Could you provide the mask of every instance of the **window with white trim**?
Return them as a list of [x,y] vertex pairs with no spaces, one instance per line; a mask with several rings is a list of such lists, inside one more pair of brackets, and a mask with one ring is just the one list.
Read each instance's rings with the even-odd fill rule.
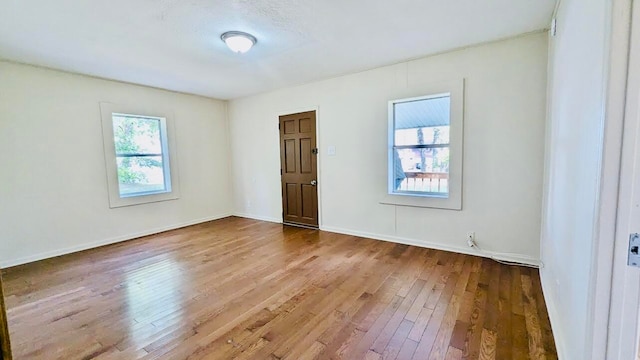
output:
[[387,204],[462,210],[462,171],[463,149],[463,108],[464,80],[457,80],[425,87],[421,96],[408,97],[389,101],[388,108],[388,172],[387,191],[381,203]]
[[101,103],[102,112],[103,134],[108,183],[110,207],[118,207],[174,199],[178,198],[177,173],[173,170],[175,159],[175,150],[171,137],[170,116],[161,114],[140,111],[132,112],[113,104]]
[[393,143],[391,147],[393,151],[393,183],[391,187],[392,193],[409,194],[419,196],[436,196],[447,197],[449,192],[449,179],[450,116],[450,93],[444,93],[427,97],[396,101],[392,102],[393,122]]

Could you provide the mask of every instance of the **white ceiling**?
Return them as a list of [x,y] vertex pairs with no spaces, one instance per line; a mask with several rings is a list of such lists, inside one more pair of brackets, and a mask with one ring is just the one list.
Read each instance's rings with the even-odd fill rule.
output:
[[[460,47],[530,32],[548,27],[556,0],[240,0],[0,0],[0,58],[101,77],[223,99],[233,98],[363,70]],[[232,53],[218,37],[227,30],[246,31],[256,36],[259,44],[243,56]]]

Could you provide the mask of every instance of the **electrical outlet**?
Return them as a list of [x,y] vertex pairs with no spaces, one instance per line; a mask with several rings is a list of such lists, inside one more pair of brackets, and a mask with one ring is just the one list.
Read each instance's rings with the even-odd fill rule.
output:
[[251,201],[249,200],[246,201],[246,206],[247,208],[251,208]]
[[470,231],[472,232],[467,232],[466,237],[468,246],[470,247],[474,247],[476,246],[475,239],[475,232],[474,232]]

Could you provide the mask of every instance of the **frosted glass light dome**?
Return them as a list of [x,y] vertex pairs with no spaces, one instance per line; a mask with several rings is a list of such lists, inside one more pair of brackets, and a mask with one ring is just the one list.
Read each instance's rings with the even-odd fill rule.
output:
[[236,53],[245,53],[250,50],[257,41],[255,37],[250,34],[242,32],[236,31],[230,31],[222,34],[221,38],[232,51]]

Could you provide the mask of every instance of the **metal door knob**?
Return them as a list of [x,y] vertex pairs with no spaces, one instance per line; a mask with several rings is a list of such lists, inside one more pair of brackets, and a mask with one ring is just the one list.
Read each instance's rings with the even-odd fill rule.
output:
[[317,180],[313,180],[309,183],[313,186],[316,186],[317,184]]

